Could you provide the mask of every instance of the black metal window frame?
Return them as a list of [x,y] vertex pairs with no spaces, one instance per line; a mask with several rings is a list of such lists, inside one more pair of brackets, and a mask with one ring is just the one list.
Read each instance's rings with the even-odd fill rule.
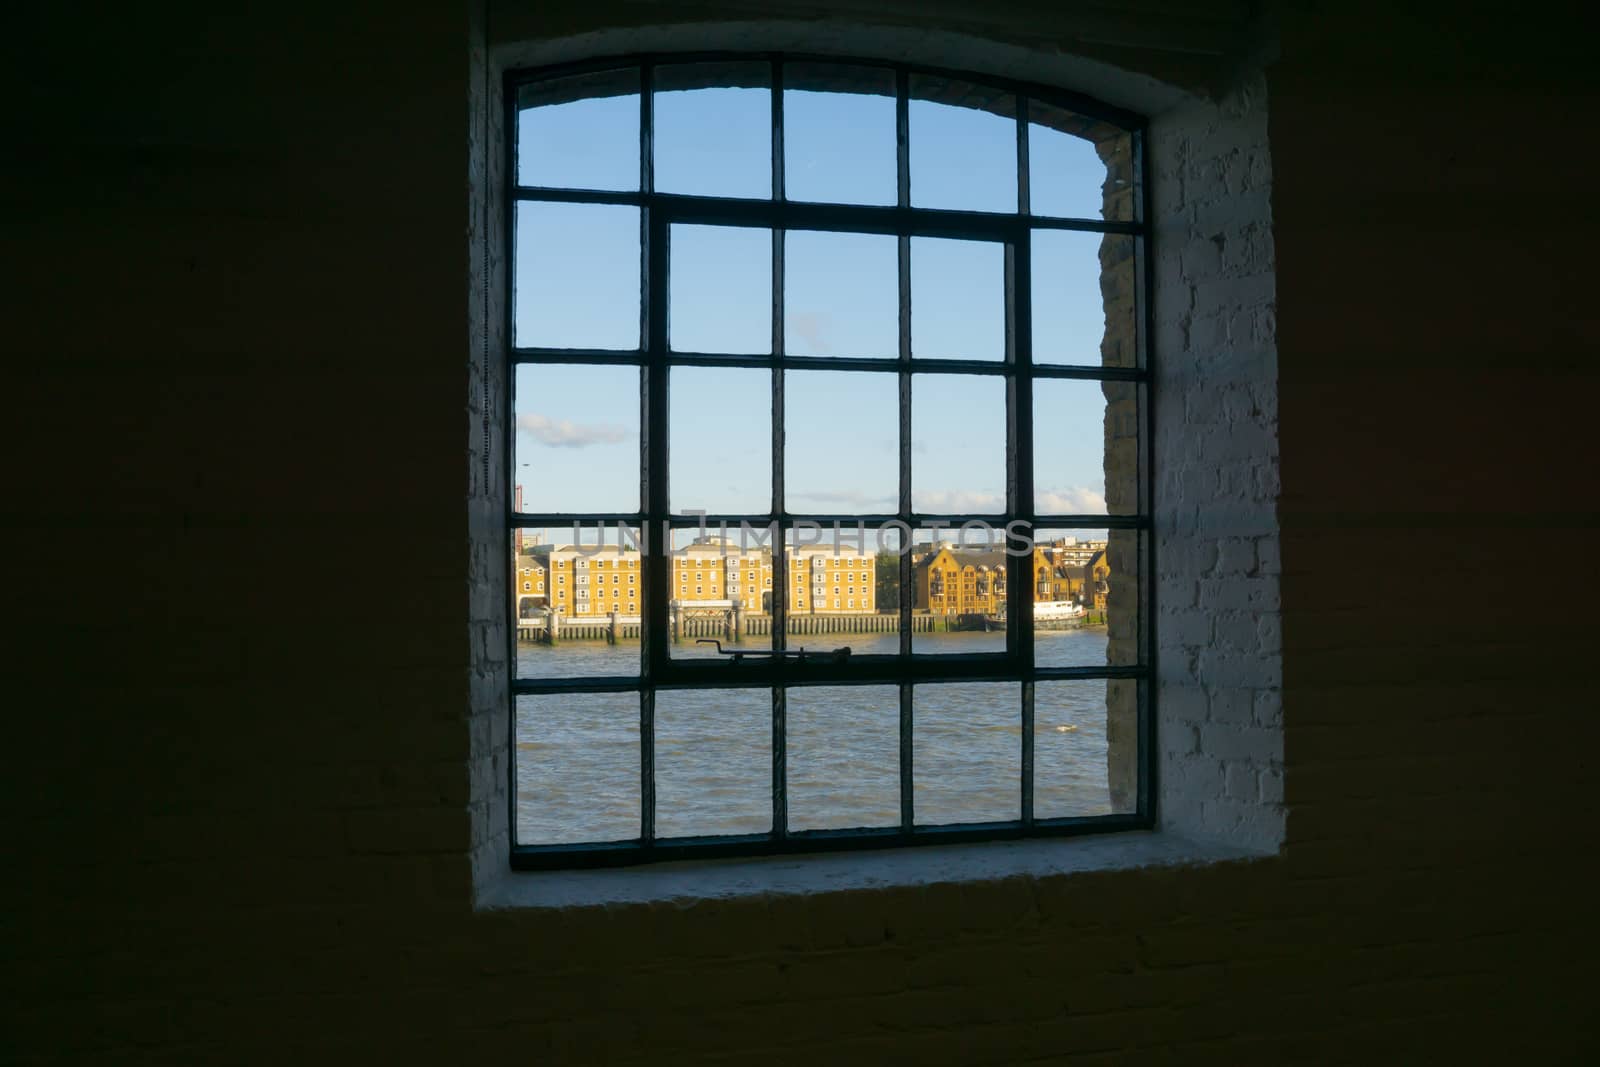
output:
[[[630,841],[531,845],[516,842],[516,765],[508,760],[512,868],[525,870],[621,866],[650,862],[1076,835],[1152,828],[1155,820],[1153,578],[1150,339],[1153,333],[1150,185],[1144,117],[1072,92],[969,72],[857,57],[787,53],[709,52],[636,55],[508,72],[504,79],[504,344],[508,403],[502,420],[507,473],[504,489],[509,530],[623,523],[643,531],[641,665],[638,676],[515,678],[517,596],[508,597],[509,752],[516,752],[516,704],[518,697],[568,693],[631,693],[640,701],[640,835]],[[1039,529],[1138,530],[1137,663],[1088,667],[1040,667],[1033,662],[1031,556],[1008,554],[1006,651],[951,654],[915,653],[912,647],[913,553],[900,553],[899,653],[856,656],[841,664],[785,658],[789,586],[784,536],[802,522],[849,530],[899,520],[917,531],[934,522],[952,530],[975,518],[999,525],[1020,519]],[[514,384],[519,364],[581,364],[640,368],[641,511],[614,513],[516,511]],[[515,347],[513,329],[516,204],[538,202],[635,206],[641,209],[641,346],[637,351]],[[654,697],[660,690],[761,688],[771,690],[772,827],[767,833],[659,840],[655,835]],[[899,380],[899,500],[894,514],[791,513],[784,508],[784,371],[886,372],[892,368]],[[786,691],[797,686],[898,686],[900,825],[883,829],[787,830]],[[653,179],[653,86],[656,67],[698,63],[765,63],[771,75],[771,197],[752,199],[656,192]],[[896,87],[897,204],[885,206],[790,201],[784,197],[784,64],[823,64],[892,71]],[[763,514],[673,515],[668,498],[668,378],[672,367],[756,367],[772,371],[772,507]],[[1020,682],[1020,820],[918,826],[913,791],[913,686],[965,682]],[[788,355],[784,347],[784,236],[791,229],[898,237],[899,351],[896,359]],[[1040,524],[1033,495],[1033,382],[1043,379],[1135,382],[1139,407],[1137,514],[1050,515]],[[1041,681],[1137,679],[1137,782],[1135,811],[1093,816],[1036,819],[1033,809],[1034,685]],[[777,526],[772,562],[772,655],[735,662],[672,658],[669,647],[670,530],[703,522]],[[1031,347],[1031,233],[1039,229],[1127,235],[1134,244],[1136,359],[1133,367],[1033,363]],[[613,71],[638,71],[640,111],[640,185],[635,192],[518,185],[517,100],[521,86],[559,78]],[[909,117],[912,77],[950,78],[1012,95],[1015,101],[1018,206],[1004,213],[913,207],[910,202]],[[768,356],[673,352],[668,344],[669,236],[672,224],[746,226],[772,235],[772,352]],[[927,513],[912,509],[911,383],[919,372],[1003,377],[1006,387],[1006,512],[1002,515]],[[915,236],[995,241],[1005,246],[1005,354],[1002,361],[921,358],[910,351],[910,241]],[[1029,211],[1029,107],[1035,102],[1118,127],[1130,136],[1136,188],[1128,221],[1030,215]]]

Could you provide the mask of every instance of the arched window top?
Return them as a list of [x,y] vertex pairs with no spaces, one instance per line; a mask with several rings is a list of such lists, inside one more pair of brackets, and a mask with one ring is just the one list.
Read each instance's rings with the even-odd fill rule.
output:
[[[513,74],[510,100],[518,145],[516,185],[530,188],[665,193],[1013,213],[1052,218],[1131,222],[1137,220],[1139,175],[1130,135],[1144,125],[1138,115],[1063,90],[972,75],[854,60],[804,56],[662,55],[581,64]],[[708,149],[722,156],[724,166],[714,182],[695,175],[687,158]],[[840,170],[869,173],[874,177],[840,193]],[[958,188],[949,187],[950,170],[970,172]],[[761,162],[782,158],[767,181]],[[909,158],[896,176],[896,148]]]

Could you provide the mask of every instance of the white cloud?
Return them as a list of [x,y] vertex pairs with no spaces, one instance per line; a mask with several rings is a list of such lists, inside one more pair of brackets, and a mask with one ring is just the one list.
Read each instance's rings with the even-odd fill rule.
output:
[[786,317],[789,328],[795,336],[806,343],[811,351],[802,354],[821,354],[828,351],[828,341],[826,329],[830,317],[824,313],[805,311],[786,311]]
[[[974,490],[926,489],[914,492],[914,505],[917,511],[953,514],[971,513],[994,514],[1004,512],[1005,498],[1003,492]],[[1084,514],[1105,514],[1107,510],[1103,494],[1086,486],[1044,490],[1038,494],[1037,509],[1040,513],[1073,515]]]
[[806,491],[802,490],[787,494],[792,498],[829,504],[837,504],[863,508],[870,506],[881,511],[893,511],[895,507],[895,499],[891,496],[879,496],[856,490],[826,490]]
[[1002,492],[965,490],[935,489],[922,489],[913,492],[913,504],[916,511],[951,514],[970,513],[998,514],[1005,510],[1005,497]]
[[566,448],[580,448],[598,444],[618,443],[630,436],[627,430],[620,426],[605,424],[584,425],[563,419],[552,419],[547,416],[529,413],[518,417],[517,428],[546,446]]
[[1096,490],[1081,486],[1067,488],[1042,490],[1037,495],[1037,511],[1047,514],[1104,514],[1108,511],[1104,495]]

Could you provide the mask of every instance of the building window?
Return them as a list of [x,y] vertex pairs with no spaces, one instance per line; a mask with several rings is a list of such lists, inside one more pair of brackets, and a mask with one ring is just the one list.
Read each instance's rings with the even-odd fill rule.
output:
[[[1143,294],[1150,250],[1140,166],[1144,127],[1139,117],[1057,90],[869,62],[705,55],[517,72],[507,77],[508,283],[511,471],[535,468],[540,487],[510,524],[548,534],[624,523],[643,537],[640,635],[611,634],[595,653],[562,639],[513,655],[513,864],[531,869],[853,845],[869,830],[879,845],[1151,826],[1144,747],[1136,789],[1117,800],[1106,776],[1107,721],[1143,747],[1149,713],[1147,392]],[[896,631],[861,635],[857,619],[809,616],[802,642],[787,625],[788,603],[773,597],[768,619],[742,619],[715,592],[739,599],[741,567],[761,563],[766,587],[794,568],[797,605],[840,608],[840,582],[872,605],[871,564],[798,538],[805,522],[854,527],[864,514],[912,532],[895,568],[876,565]],[[1109,627],[1057,632],[1035,608],[1030,554],[1005,552],[1007,524],[1026,533],[1106,541]],[[768,555],[741,555],[725,567],[670,558],[705,532],[751,520],[777,530]],[[879,746],[859,781],[833,781],[826,769],[840,730],[867,731]],[[933,557],[952,562],[970,594],[980,565],[988,592],[972,613],[931,615],[942,591]],[[825,438],[831,421],[890,445],[843,452]],[[710,715],[745,732],[727,744],[697,744]],[[671,581],[686,598],[692,568],[698,602],[671,610]],[[639,395],[638,416],[617,420],[618,396]],[[971,525],[986,526],[999,545],[967,546]]]

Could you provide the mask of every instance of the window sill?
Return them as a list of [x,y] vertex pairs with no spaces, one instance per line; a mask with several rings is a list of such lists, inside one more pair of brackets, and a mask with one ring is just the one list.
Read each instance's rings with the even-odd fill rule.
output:
[[1075,873],[1155,867],[1176,867],[1265,858],[1273,854],[1209,841],[1196,841],[1155,830],[1083,837],[975,843],[855,852],[670,863],[619,869],[524,872],[506,871],[478,893],[478,909],[564,909],[578,907],[720,900],[769,895],[794,895],[1069,875]]

